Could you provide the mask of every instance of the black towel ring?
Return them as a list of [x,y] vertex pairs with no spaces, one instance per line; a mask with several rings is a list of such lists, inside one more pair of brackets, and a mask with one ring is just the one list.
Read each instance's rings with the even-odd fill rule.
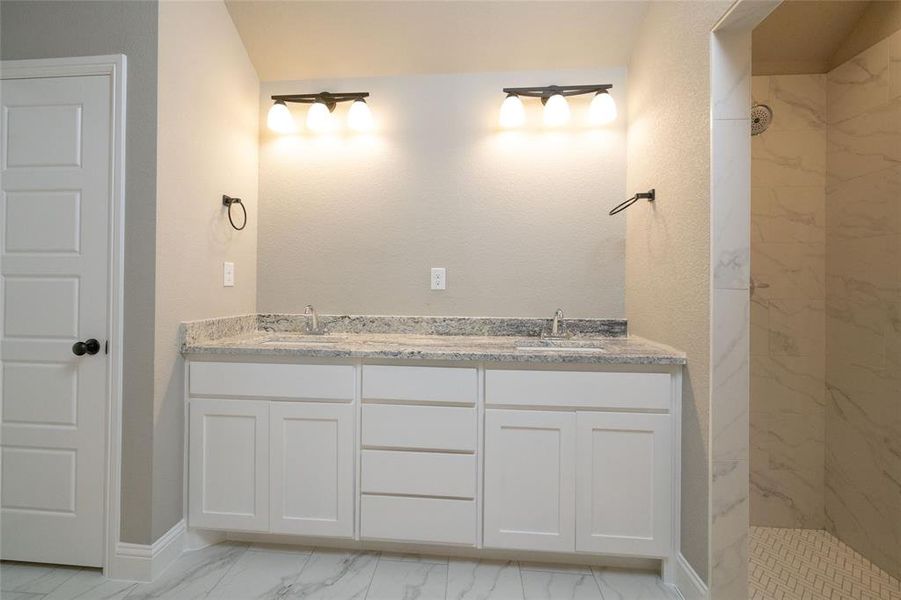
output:
[[[228,208],[228,218],[231,225],[235,230],[239,231],[244,229],[247,223],[247,211],[240,198],[235,198],[224,195],[222,197],[222,204]],[[237,203],[241,208],[243,212],[243,221],[240,227],[236,226],[232,216],[232,206]]]
[[646,199],[653,202],[655,199],[655,189],[651,188],[648,192],[638,193],[634,195],[634,196],[619,204],[609,211],[610,216],[614,215],[628,208],[640,199]]

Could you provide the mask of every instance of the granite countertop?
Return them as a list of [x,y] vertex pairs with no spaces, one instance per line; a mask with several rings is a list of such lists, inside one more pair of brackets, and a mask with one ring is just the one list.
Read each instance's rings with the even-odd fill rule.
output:
[[306,320],[303,315],[267,315],[229,317],[183,323],[181,349],[183,353],[241,356],[289,356],[319,358],[341,358],[556,363],[673,365],[686,364],[685,354],[675,349],[627,334],[626,321],[613,319],[566,319],[565,324],[571,336],[564,340],[549,340],[539,337],[549,326],[548,319],[441,317],[319,316],[324,335],[308,335],[305,331]]

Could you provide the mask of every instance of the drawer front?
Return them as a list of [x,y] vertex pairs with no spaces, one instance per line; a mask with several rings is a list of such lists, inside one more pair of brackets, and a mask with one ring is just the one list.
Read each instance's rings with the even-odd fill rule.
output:
[[476,541],[476,502],[471,500],[458,500],[362,495],[361,500],[361,534],[363,538],[373,539],[423,542],[468,545],[474,545]]
[[420,496],[437,496],[450,498],[475,499],[476,483],[476,460],[474,455],[368,450],[363,450],[362,455],[362,479],[361,488],[362,493],[394,494]]
[[501,406],[534,406],[613,409],[671,410],[672,385],[671,376],[667,373],[640,373],[561,371],[497,370],[487,370],[486,375],[486,405]]
[[434,402],[476,404],[478,392],[478,377],[476,368],[469,368],[365,365],[363,369],[362,381],[363,399],[372,399],[412,402]]
[[189,390],[191,395],[204,395],[220,397],[237,396],[291,398],[334,401],[352,401],[354,397],[355,379],[355,368],[351,365],[329,365],[193,362],[190,366],[190,377]]
[[474,408],[434,406],[419,406],[368,404],[363,406],[362,427],[362,443],[364,447],[387,449],[439,450],[469,452],[474,452],[476,448],[476,413]]

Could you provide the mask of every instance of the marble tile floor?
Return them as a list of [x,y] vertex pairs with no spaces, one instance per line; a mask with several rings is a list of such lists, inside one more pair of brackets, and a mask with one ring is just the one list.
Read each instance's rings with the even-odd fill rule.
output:
[[879,568],[829,533],[822,530],[751,527],[749,580],[751,600],[901,600],[901,583]]
[[663,584],[656,574],[638,571],[518,562],[484,561],[425,556],[303,548],[288,546],[227,543],[184,554],[153,583],[140,584],[105,579],[98,570],[8,562],[0,563],[0,599],[5,600],[249,600],[253,599],[322,600],[678,600],[680,596]]

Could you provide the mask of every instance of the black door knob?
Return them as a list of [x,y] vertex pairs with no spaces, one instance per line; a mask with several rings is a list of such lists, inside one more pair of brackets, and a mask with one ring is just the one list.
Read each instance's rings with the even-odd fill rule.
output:
[[77,342],[73,345],[72,350],[75,355],[80,356],[85,354],[94,355],[98,353],[100,349],[100,344],[98,340],[92,338],[82,342]]

